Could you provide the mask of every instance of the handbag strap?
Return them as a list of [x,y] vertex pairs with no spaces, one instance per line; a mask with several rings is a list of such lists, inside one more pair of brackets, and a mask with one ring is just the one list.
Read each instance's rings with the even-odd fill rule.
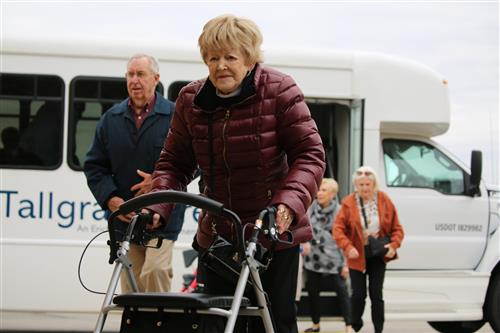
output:
[[365,210],[365,208],[363,200],[360,195],[359,198],[361,206],[361,210],[363,217],[366,230],[367,228],[368,230],[367,218]]

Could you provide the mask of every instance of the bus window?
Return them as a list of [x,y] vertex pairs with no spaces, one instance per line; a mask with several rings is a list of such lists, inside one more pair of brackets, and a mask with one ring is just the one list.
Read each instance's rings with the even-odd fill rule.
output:
[[0,154],[0,168],[46,169],[56,169],[62,162],[63,113],[64,83],[60,77],[49,75],[40,75],[0,73],[0,131],[1,135]]
[[408,140],[386,139],[383,143],[386,182],[389,187],[405,187],[430,188],[445,194],[464,194],[465,188],[465,174],[463,170],[441,152],[431,145],[421,142]]
[[168,88],[167,97],[170,101],[175,102],[181,89],[185,86],[191,82],[189,81],[175,81],[171,83]]
[[[95,131],[96,125],[103,113],[116,104],[128,97],[126,82],[126,78],[88,77],[80,76],[75,78],[71,81],[70,88],[70,105],[68,143],[68,163],[73,170],[82,170],[85,156],[93,140]],[[163,86],[160,81],[157,87],[157,92],[163,96]]]

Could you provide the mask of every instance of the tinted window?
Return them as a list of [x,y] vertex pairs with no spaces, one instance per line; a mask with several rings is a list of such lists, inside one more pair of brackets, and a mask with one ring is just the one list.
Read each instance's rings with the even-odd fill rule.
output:
[[1,135],[0,158],[0,167],[6,168],[55,169],[60,165],[62,158],[63,118],[63,110],[64,84],[61,78],[56,76],[44,75],[10,74],[0,73],[0,129]]
[[387,185],[391,187],[410,187],[431,188],[446,194],[464,194],[465,185],[465,174],[463,170],[440,151],[432,146],[422,142],[407,140],[399,140],[391,139],[383,141],[384,157],[386,180]]
[[168,93],[167,91],[168,96],[167,97],[170,101],[174,101],[175,102],[178,96],[181,89],[185,86],[191,82],[189,81],[173,81],[168,88]]

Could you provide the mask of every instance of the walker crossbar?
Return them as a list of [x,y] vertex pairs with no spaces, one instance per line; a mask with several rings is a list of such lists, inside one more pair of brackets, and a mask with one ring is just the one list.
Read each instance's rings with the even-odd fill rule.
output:
[[153,192],[136,197],[125,202],[119,207],[119,213],[124,215],[142,208],[146,206],[162,203],[180,203],[190,205],[215,213],[224,217],[226,212],[222,203],[200,195],[194,195],[190,193],[171,190],[167,190],[165,191],[159,191]]
[[[254,259],[259,235],[262,231],[272,241],[281,242],[277,237],[273,237],[276,233],[276,227],[274,217],[275,210],[268,208],[262,212],[254,225],[252,235],[244,249],[241,222],[238,216],[218,202],[198,195],[170,190],[149,193],[130,200],[121,205],[119,210],[110,215],[109,220],[114,219],[117,215],[126,214],[157,203],[176,203],[187,204],[204,209],[226,218],[235,224],[237,232],[238,252],[241,252],[241,269],[235,291],[234,296],[211,295],[200,293],[152,292],[137,292],[135,277],[131,272],[131,265],[127,258],[131,237],[134,232],[133,228],[144,227],[144,223],[136,223],[142,216],[137,214],[130,223],[123,241],[118,245],[114,239],[113,221],[107,221],[110,228],[110,240],[109,244],[112,251],[118,248],[114,257],[115,266],[101,310],[93,333],[102,333],[108,312],[117,310],[122,311],[121,333],[141,333],[145,331],[162,333],[173,332],[199,332],[203,327],[203,316],[216,317],[223,317],[227,319],[224,332],[229,333],[233,332],[238,316],[261,316],[266,332],[275,332],[267,296],[263,290],[258,270],[262,265]],[[122,268],[128,271],[127,277],[135,292],[114,296]],[[251,279],[256,303],[252,305],[249,299],[243,296],[249,278]],[[263,219],[267,214],[269,223],[264,224]]]
[[110,239],[108,244],[110,247],[110,254],[109,263],[112,264],[115,262],[118,245],[114,231],[115,218],[119,215],[125,215],[145,207],[161,203],[177,203],[189,205],[200,208],[226,218],[236,226],[236,230],[237,242],[236,247],[242,255],[244,252],[244,246],[241,233],[241,222],[238,216],[232,211],[225,208],[222,203],[203,196],[180,191],[170,190],[163,190],[144,194],[129,200],[120,205],[119,209],[111,214],[108,219],[108,228]]

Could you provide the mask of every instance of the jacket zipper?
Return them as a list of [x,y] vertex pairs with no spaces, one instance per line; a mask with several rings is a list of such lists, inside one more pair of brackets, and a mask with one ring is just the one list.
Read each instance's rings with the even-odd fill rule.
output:
[[[229,209],[231,209],[232,205],[231,191],[230,186],[230,180],[231,178],[229,166],[227,161],[226,138],[226,128],[229,121],[231,110],[228,108],[226,111],[222,132],[223,150],[223,158],[226,169],[228,176],[228,180],[227,185]],[[237,103],[230,107],[236,107],[241,105],[245,103],[256,96],[256,94],[252,94],[243,100]],[[201,110],[204,111],[204,109]]]
[[228,175],[227,182],[228,199],[229,207],[227,208],[231,209],[232,205],[231,190],[230,181],[231,183],[231,177],[230,170],[227,159],[227,153],[226,138],[227,140],[226,132],[226,128],[229,121],[230,115],[230,109],[227,109],[226,112],[222,131],[223,151],[223,158],[226,169],[227,175]]
[[[232,199],[230,183],[231,179],[230,169],[227,160],[226,138],[227,140],[226,132],[226,128],[229,122],[230,115],[231,111],[230,109],[227,109],[225,114],[223,127],[222,131],[223,151],[223,158],[226,169],[228,176],[227,183],[228,199],[229,207],[227,208],[231,209],[232,207]],[[245,103],[249,100],[253,98],[256,94],[252,94],[252,95],[237,103],[230,107],[236,107],[241,105]]]
[[[230,116],[230,109],[227,109],[225,114],[223,127],[222,131],[223,151],[223,157],[224,163],[227,173],[227,182],[228,202],[229,207],[227,208],[231,209],[232,205],[231,186],[230,187],[231,178],[230,169],[227,160],[227,155],[226,138],[227,140],[226,132],[226,128],[228,124]],[[231,238],[234,238],[234,227],[233,223],[230,223],[230,232]]]

